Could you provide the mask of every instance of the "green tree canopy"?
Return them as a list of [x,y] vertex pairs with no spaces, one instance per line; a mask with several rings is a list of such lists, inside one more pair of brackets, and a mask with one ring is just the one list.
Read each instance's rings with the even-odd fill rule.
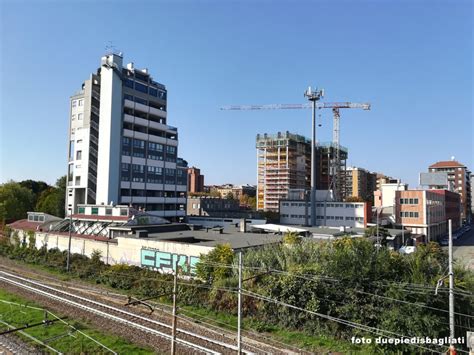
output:
[[218,244],[213,250],[206,254],[202,254],[200,257],[200,260],[196,266],[196,275],[203,280],[212,282],[229,277],[232,273],[232,269],[223,265],[231,265],[234,257],[234,252],[229,244]]
[[57,180],[56,187],[52,187],[42,192],[38,199],[36,206],[36,211],[47,213],[59,217],[64,217],[65,213],[65,204],[66,182],[66,175]]
[[26,218],[28,211],[33,211],[34,201],[35,197],[32,191],[18,183],[13,181],[11,181],[0,185],[0,220],[7,222],[10,222],[21,219]]

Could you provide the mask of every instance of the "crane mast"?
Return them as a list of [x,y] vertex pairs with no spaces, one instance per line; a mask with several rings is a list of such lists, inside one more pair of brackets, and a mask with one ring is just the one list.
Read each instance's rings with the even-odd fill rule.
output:
[[[331,180],[328,185],[328,189],[332,189],[336,200],[342,200],[342,187],[341,164],[340,128],[340,109],[357,109],[370,110],[372,104],[368,103],[338,102],[323,102],[325,103],[316,102],[316,108],[321,109],[332,109],[333,115],[333,125],[332,146],[334,150],[334,156],[331,160],[330,173]],[[306,104],[279,104],[257,105],[236,105],[224,106],[219,109],[223,110],[276,110],[299,109],[308,109],[313,108],[313,103]]]

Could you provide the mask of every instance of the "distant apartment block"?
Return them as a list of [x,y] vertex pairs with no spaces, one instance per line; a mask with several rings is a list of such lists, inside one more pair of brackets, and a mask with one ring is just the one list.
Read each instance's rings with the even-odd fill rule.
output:
[[394,184],[399,183],[402,181],[401,180],[396,178],[390,177],[380,173],[375,173],[376,175],[376,189],[374,190],[381,190],[382,184]]
[[448,183],[454,185],[454,191],[460,194],[461,202],[462,205],[461,216],[464,221],[467,221],[471,219],[471,205],[472,201],[471,192],[471,173],[466,166],[454,160],[449,161],[441,161],[431,165],[428,167],[429,172],[446,172],[448,175]]
[[69,157],[67,178],[66,209],[77,213],[77,205],[126,205],[147,210],[158,216],[165,217],[171,220],[177,220],[185,216],[186,193],[187,185],[186,162],[178,158],[178,129],[167,124],[167,91],[165,86],[153,80],[147,69],[136,69],[132,63],[123,66],[123,55],[111,53],[101,58],[100,68],[83,83],[80,90],[70,98]]
[[[310,189],[311,169],[311,140],[303,136],[286,132],[279,132],[275,135],[265,134],[259,134],[256,139],[257,159],[257,210],[278,212],[279,207],[279,201],[286,198],[290,189]],[[330,189],[333,178],[331,174],[332,162],[335,158],[335,150],[332,144],[318,143],[316,154],[316,161],[317,189]],[[340,150],[341,164],[344,169],[347,156],[347,149],[341,146]]]
[[459,194],[444,190],[411,190],[395,191],[395,195],[396,201],[394,214],[395,214],[396,223],[408,229],[414,234],[422,234],[427,236],[427,241],[437,241],[443,236],[447,234],[447,220],[452,218],[453,230],[459,228],[461,222],[460,203]]
[[472,215],[474,212],[474,200],[473,196],[474,178],[474,174],[472,173],[471,172],[470,178],[471,194],[470,192],[471,209],[471,222],[472,220]]
[[251,197],[256,197],[256,187],[251,185],[241,185],[225,184],[223,185],[218,185],[206,186],[205,189],[208,192],[212,192],[210,191],[217,192],[223,199],[231,193],[234,199],[238,200],[244,195]]
[[408,190],[408,185],[400,182],[394,183],[387,183],[381,184],[379,189],[376,191],[374,191],[374,206],[380,208],[384,207],[385,208],[391,207],[393,208],[396,204],[396,191],[404,191]]
[[354,197],[362,199],[365,201],[372,201],[373,197],[373,193],[376,189],[376,173],[372,173],[363,168],[353,167],[347,167],[343,172],[344,176],[343,193],[344,198]]
[[204,192],[204,175],[201,175],[200,169],[199,169],[195,167],[191,167],[187,169],[188,183],[188,192],[191,193],[195,193]]
[[205,196],[189,196],[187,202],[187,216],[207,216],[218,215],[222,213],[229,212],[239,212],[239,204],[238,200],[234,200],[222,198]]

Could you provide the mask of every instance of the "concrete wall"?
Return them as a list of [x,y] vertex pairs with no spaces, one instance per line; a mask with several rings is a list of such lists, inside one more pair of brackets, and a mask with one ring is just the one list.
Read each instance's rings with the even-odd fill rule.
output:
[[[169,272],[177,259],[180,265],[186,266],[192,269],[199,258],[200,254],[206,254],[214,248],[212,247],[195,245],[191,244],[161,241],[133,238],[120,237],[106,241],[101,241],[90,239],[75,237],[71,237],[71,252],[76,253],[90,257],[95,250],[101,251],[103,262],[113,265],[116,264],[124,264],[151,267],[163,272]],[[36,247],[40,248],[46,245],[48,249],[58,248],[59,250],[64,251],[68,249],[68,235],[46,233],[42,232],[36,232]]]

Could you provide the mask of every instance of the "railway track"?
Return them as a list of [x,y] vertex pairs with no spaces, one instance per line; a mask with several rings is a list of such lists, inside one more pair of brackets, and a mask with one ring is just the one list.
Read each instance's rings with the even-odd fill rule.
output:
[[[142,316],[122,309],[59,289],[34,280],[12,274],[4,271],[0,271],[0,281],[10,284],[40,296],[54,300],[82,310],[97,316],[108,319],[152,336],[161,338],[169,343],[171,340],[171,326],[165,323]],[[181,348],[181,353],[197,353],[218,354],[235,353],[237,349],[235,345],[214,339],[208,336],[203,336],[187,330],[178,328],[177,331],[177,343]],[[244,348],[243,352],[247,354],[253,354],[254,352]]]

